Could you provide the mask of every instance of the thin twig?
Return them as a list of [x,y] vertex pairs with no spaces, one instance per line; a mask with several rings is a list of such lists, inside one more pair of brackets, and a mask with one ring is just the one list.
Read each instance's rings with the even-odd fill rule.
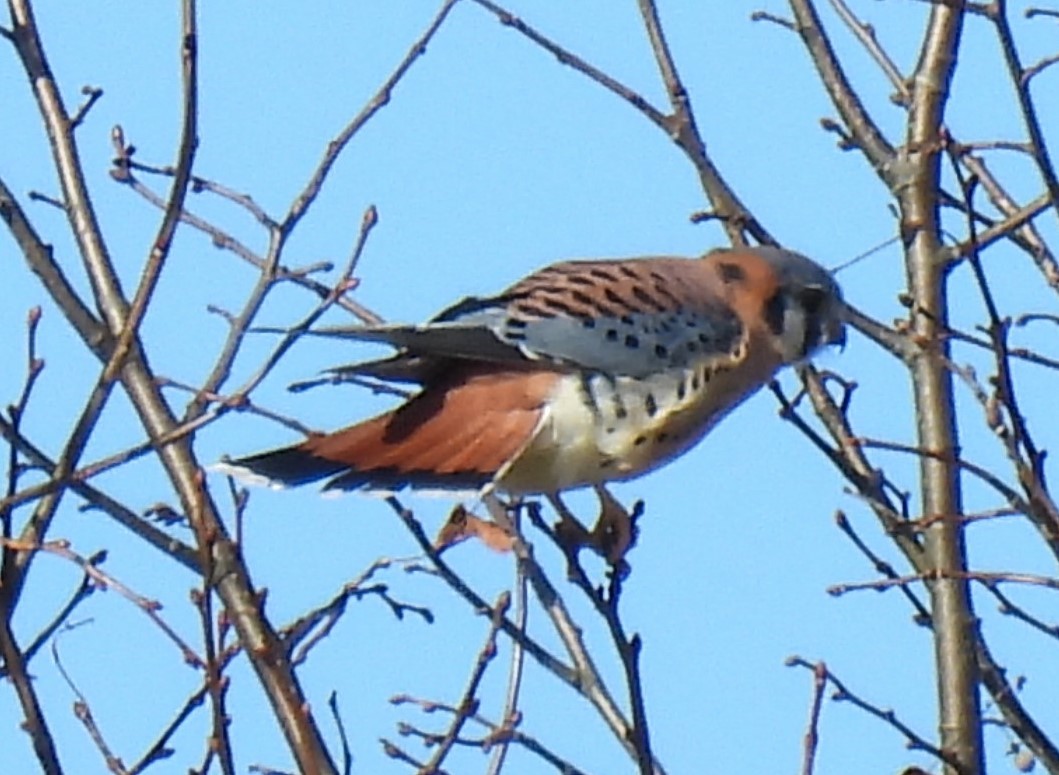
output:
[[856,695],[822,663],[811,663],[799,656],[792,656],[785,661],[788,666],[802,667],[812,672],[816,676],[818,672],[822,672],[835,691],[831,698],[834,701],[847,701],[858,708],[883,721],[903,735],[909,748],[913,750],[921,750],[930,754],[942,762],[953,765],[954,761],[952,755],[931,743],[900,720],[893,710],[880,708]]
[[59,641],[61,635],[72,630],[79,625],[71,625],[67,624],[61,634],[52,640],[51,649],[53,661],[60,675],[76,698],[73,706],[74,714],[84,726],[90,737],[104,759],[108,770],[115,775],[130,775],[121,759],[112,752],[93,716],[90,705],[65,668],[59,655]]
[[304,188],[294,201],[289,211],[279,225],[280,239],[290,234],[315,200],[334,164],[346,146],[368,121],[391,100],[393,91],[411,67],[426,51],[429,44],[444,22],[457,0],[445,0],[422,35],[414,42],[398,65],[376,93],[353,120],[329,143],[324,155]]
[[478,705],[477,694],[483,678],[488,667],[496,657],[497,649],[497,635],[510,607],[510,593],[503,591],[492,607],[490,615],[490,625],[486,639],[476,658],[474,666],[452,720],[438,744],[437,749],[432,756],[419,771],[419,775],[435,775],[451,750],[468,718],[477,712]]
[[812,666],[813,680],[813,690],[808,722],[803,740],[803,754],[801,775],[812,775],[819,741],[819,724],[823,701],[824,692],[827,684],[828,671],[826,665],[821,661]]

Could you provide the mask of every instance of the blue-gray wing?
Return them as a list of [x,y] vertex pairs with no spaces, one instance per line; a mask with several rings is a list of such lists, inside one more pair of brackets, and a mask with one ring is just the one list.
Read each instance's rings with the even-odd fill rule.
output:
[[318,334],[384,342],[400,350],[394,357],[338,368],[345,373],[394,381],[422,382],[451,361],[483,361],[505,363],[547,362],[557,367],[639,377],[697,360],[729,357],[745,333],[737,313],[724,300],[722,281],[711,266],[699,259],[652,258],[611,261],[562,262],[536,272],[494,298],[467,298],[422,325],[390,325],[316,330]]

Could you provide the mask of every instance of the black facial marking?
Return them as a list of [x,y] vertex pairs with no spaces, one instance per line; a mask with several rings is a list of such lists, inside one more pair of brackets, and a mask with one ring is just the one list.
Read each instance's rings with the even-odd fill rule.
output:
[[782,333],[786,306],[786,298],[783,293],[777,293],[769,299],[765,306],[764,315],[767,324],[770,330],[773,334],[778,336]]
[[809,315],[816,315],[820,311],[826,297],[826,293],[823,288],[814,286],[803,288],[800,298],[801,303],[803,307]]
[[743,282],[746,276],[743,268],[733,263],[722,262],[718,265],[723,283],[730,284],[736,282]]

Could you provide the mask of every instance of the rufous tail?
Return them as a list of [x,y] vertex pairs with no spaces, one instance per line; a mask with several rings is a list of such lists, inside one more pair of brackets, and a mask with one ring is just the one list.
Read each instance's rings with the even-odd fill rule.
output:
[[395,410],[331,433],[312,437],[299,444],[230,461],[228,468],[242,469],[277,484],[296,486],[327,478],[325,489],[352,490],[362,489],[395,491],[407,486],[434,489],[479,489],[487,483],[526,447],[536,429],[547,398],[557,377],[556,373],[479,367],[460,371],[430,386]]

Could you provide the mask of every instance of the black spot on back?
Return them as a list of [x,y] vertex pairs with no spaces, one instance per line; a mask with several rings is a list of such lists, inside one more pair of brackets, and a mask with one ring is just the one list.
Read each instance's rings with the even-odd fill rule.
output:
[[605,268],[600,266],[595,266],[587,270],[588,275],[602,281],[612,283],[618,282],[618,278]]
[[654,297],[641,287],[635,286],[632,291],[635,298],[645,309],[661,312],[665,311],[666,307],[660,300]]
[[571,317],[578,317],[580,312],[573,307],[563,298],[555,296],[545,296],[540,299],[539,303],[546,308]]
[[570,292],[570,296],[580,304],[591,307],[595,303],[592,296],[580,290],[575,289]]

